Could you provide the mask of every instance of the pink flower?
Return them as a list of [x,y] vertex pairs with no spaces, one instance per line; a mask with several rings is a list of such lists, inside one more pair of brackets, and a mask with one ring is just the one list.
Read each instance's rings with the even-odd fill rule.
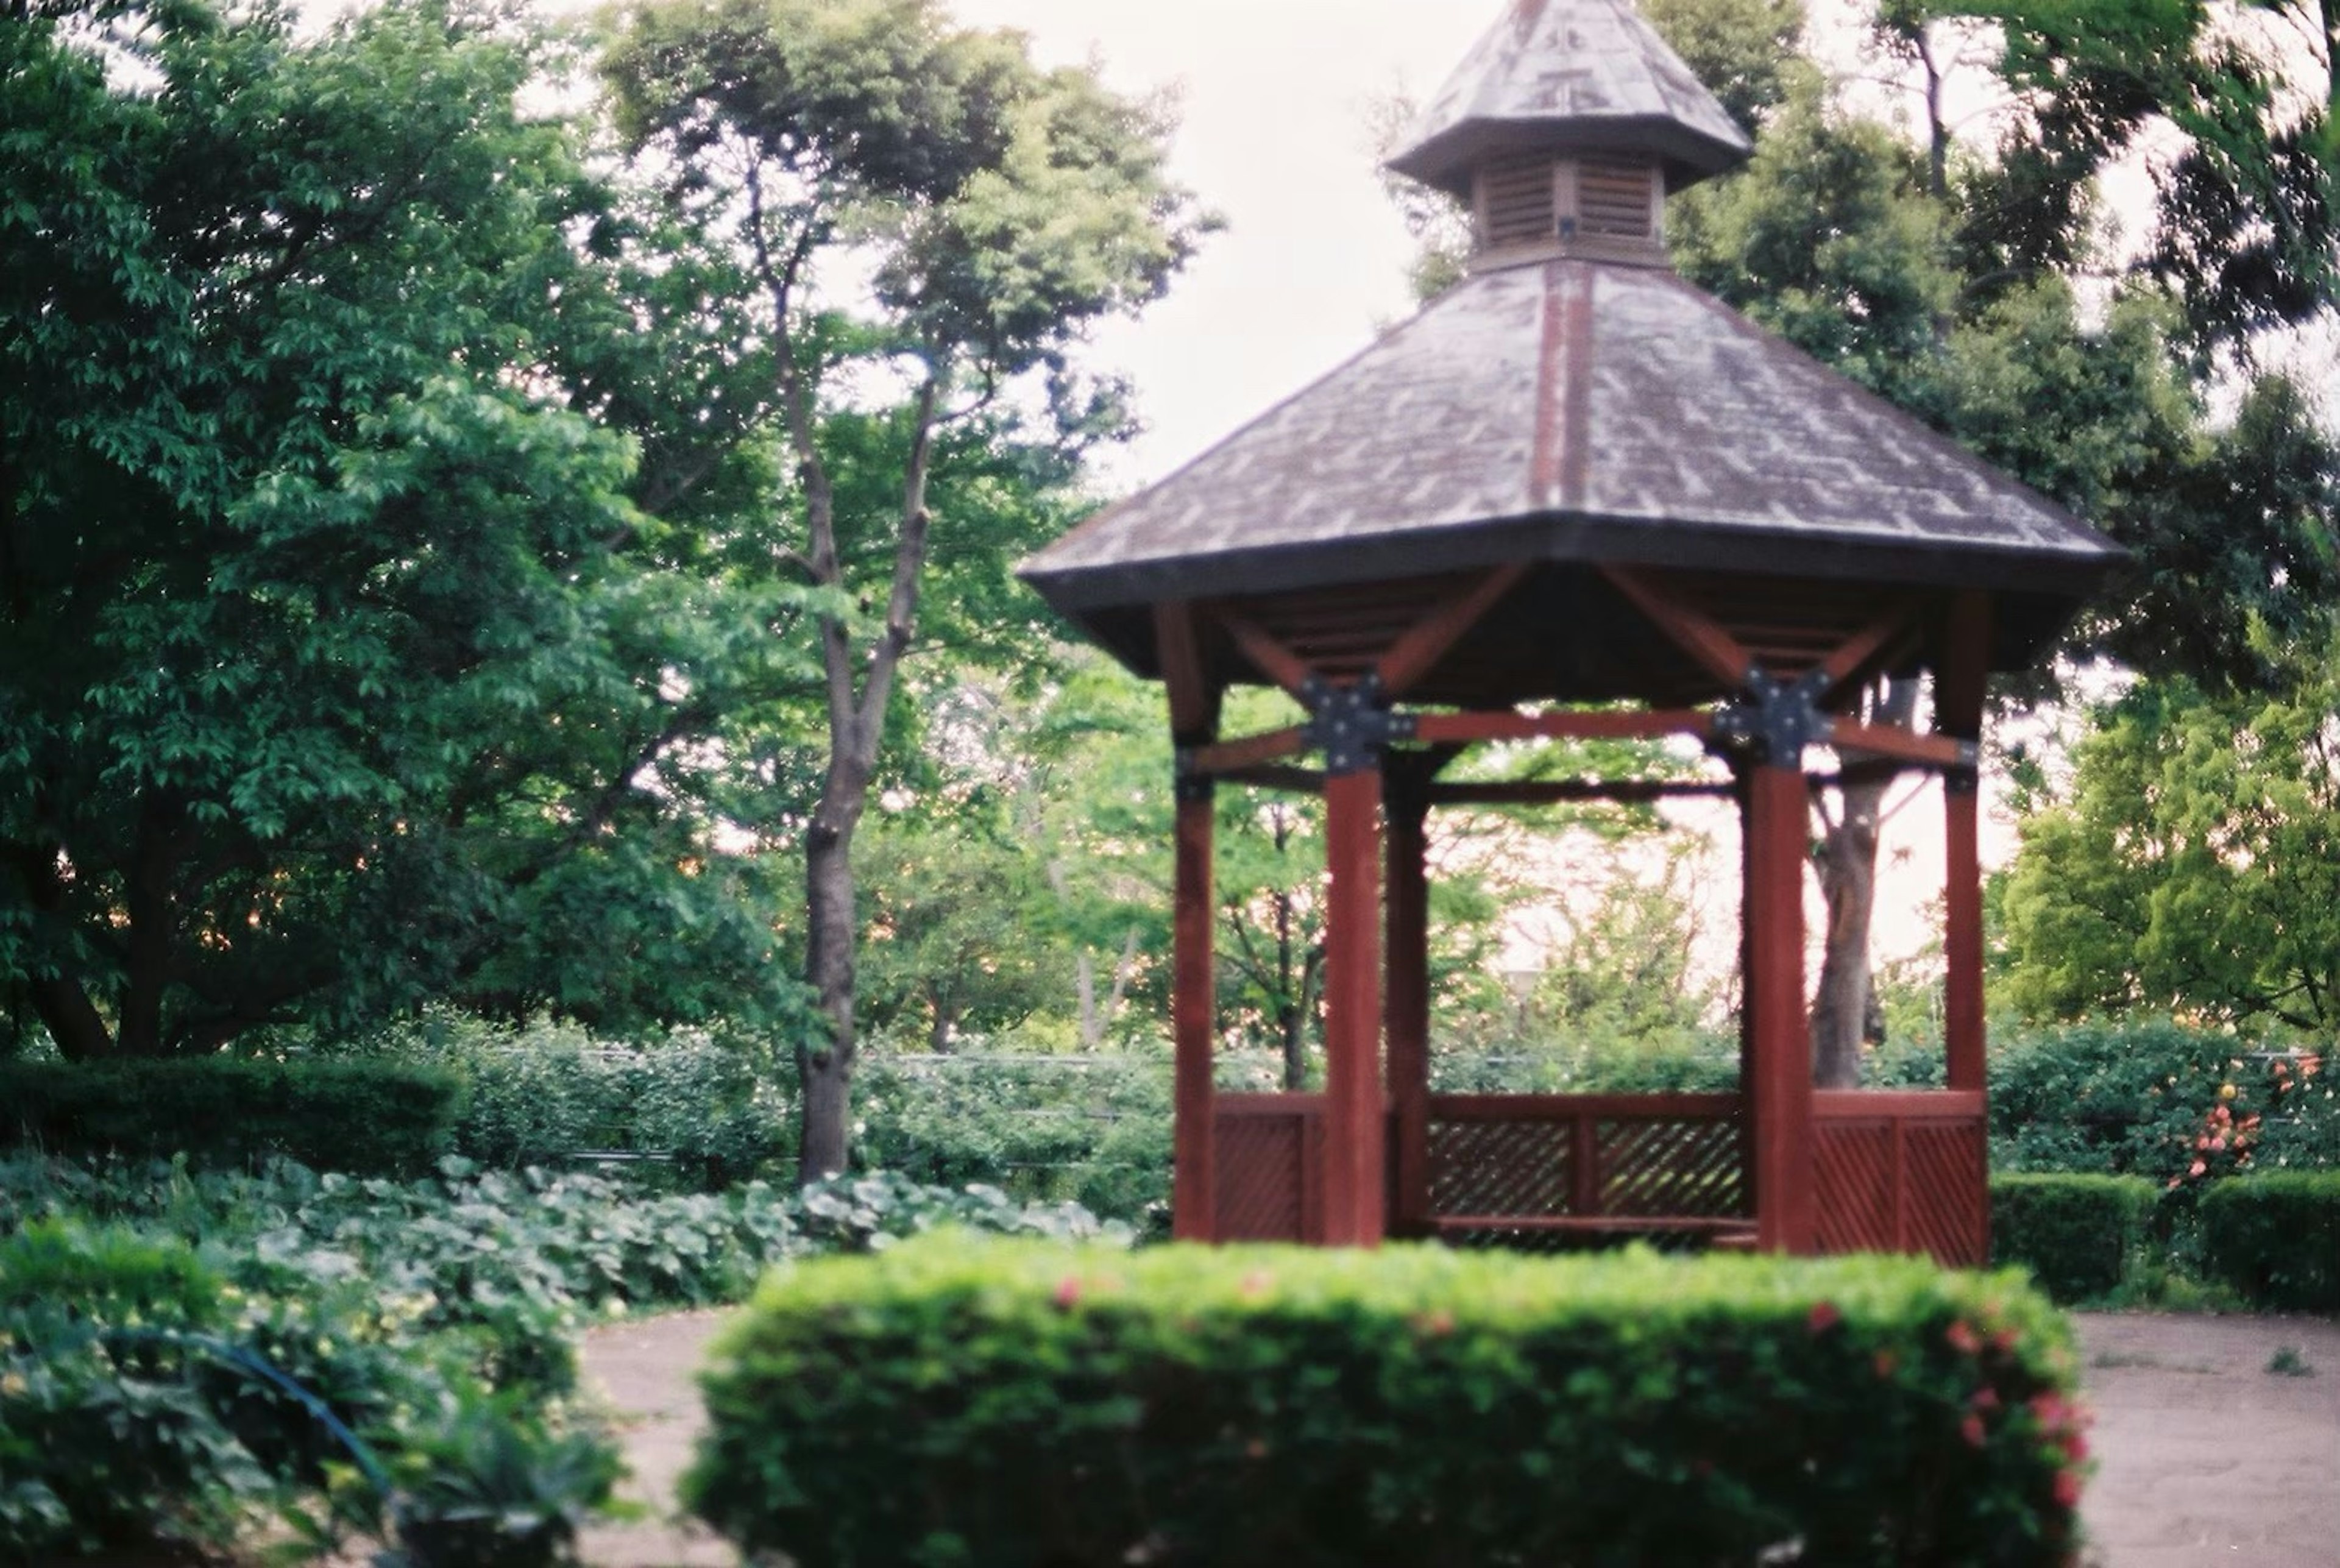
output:
[[2197,1159],[2190,1165],[2188,1175],[2197,1177],[2203,1176],[2206,1170],[2206,1164],[2203,1161]]
[[2082,1491],[2082,1478],[2076,1469],[2063,1469],[2057,1473],[2053,1484],[2053,1495],[2057,1505],[2067,1510],[2077,1508],[2080,1502]]
[[1841,1313],[1829,1302],[1824,1300],[1813,1305],[1808,1315],[1808,1330],[1815,1335],[1825,1333],[1841,1321]]
[[1981,1342],[1971,1328],[1961,1319],[1953,1322],[1945,1332],[1945,1338],[1951,1347],[1963,1355],[1973,1355],[1981,1349]]
[[1989,1386],[1979,1388],[1970,1398],[1969,1404],[1976,1412],[1988,1412],[2000,1408],[2001,1401],[1998,1392]]
[[1078,1303],[1084,1292],[1083,1284],[1077,1276],[1067,1275],[1058,1283],[1054,1293],[1054,1301],[1060,1309],[1069,1310]]
[[1980,1416],[1969,1414],[1960,1424],[1959,1430],[1962,1439],[1970,1446],[1979,1449],[1985,1445],[1987,1436],[1985,1425]]

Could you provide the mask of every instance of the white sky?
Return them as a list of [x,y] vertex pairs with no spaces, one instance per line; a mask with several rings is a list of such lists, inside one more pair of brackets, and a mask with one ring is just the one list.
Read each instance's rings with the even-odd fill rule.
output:
[[1413,246],[1375,177],[1367,106],[1398,90],[1421,97],[1433,91],[1499,12],[1498,0],[954,0],[965,23],[1023,29],[1045,65],[1100,60],[1107,83],[1125,94],[1177,88],[1183,108],[1173,167],[1177,177],[1229,222],[1144,320],[1101,330],[1093,363],[1131,374],[1149,431],[1111,468],[1106,481],[1117,489],[1156,479],[1367,344],[1378,325],[1400,320],[1413,309],[1404,278]]

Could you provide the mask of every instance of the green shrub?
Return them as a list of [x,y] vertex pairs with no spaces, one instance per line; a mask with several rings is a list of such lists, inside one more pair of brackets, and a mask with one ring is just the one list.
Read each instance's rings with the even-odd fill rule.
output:
[[[618,1459],[600,1434],[570,1427],[540,1388],[494,1393],[461,1342],[423,1331],[421,1305],[368,1280],[322,1284],[250,1257],[203,1257],[177,1239],[39,1220],[0,1240],[0,1562],[50,1562],[119,1554],[179,1560],[233,1547],[263,1526],[325,1545],[351,1523],[379,1532],[394,1517],[410,1563],[546,1563],[570,1541],[582,1511],[606,1501]],[[334,1425],[276,1380],[285,1378],[330,1411]]]
[[233,1166],[281,1156],[315,1166],[364,1174],[409,1174],[427,1169],[449,1146],[461,1100],[461,1083],[444,1070],[411,1065],[362,1062],[274,1062],[211,1057],[136,1062],[0,1063],[0,1146],[28,1146],[58,1154],[110,1154],[153,1159],[183,1154],[197,1165]]
[[771,1277],[719,1345],[706,1382],[712,1428],[685,1488],[692,1506],[738,1543],[816,1568],[878,1564],[1082,1568],[1138,1562],[1223,1568],[1763,1562],[1839,1564],[2064,1563],[2071,1555],[2081,1444],[2066,1327],[2043,1299],[2014,1275],[1946,1275],[1915,1260],[1663,1259],[1641,1249],[1594,1260],[1552,1260],[1394,1246],[1376,1253],[1169,1246],[1125,1255],[943,1235],[865,1259],[824,1259]]
[[2197,1215],[2206,1259],[2210,1269],[2256,1306],[2340,1314],[2340,1172],[2272,1172],[2217,1184],[2202,1193]]
[[2140,1177],[2046,1173],[1995,1175],[1990,1183],[1990,1216],[1993,1262],[2026,1266],[2055,1301],[2071,1303],[2105,1295],[2121,1286],[2131,1261],[2143,1248],[2157,1193],[2153,1184]]

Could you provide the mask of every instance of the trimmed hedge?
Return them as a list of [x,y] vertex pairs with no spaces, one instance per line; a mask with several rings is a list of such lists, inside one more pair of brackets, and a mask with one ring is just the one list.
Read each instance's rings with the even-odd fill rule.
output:
[[2060,1174],[2013,1174],[1995,1176],[1990,1184],[1992,1255],[1995,1264],[2025,1265],[2052,1298],[2062,1304],[2108,1295],[2125,1281],[2129,1262],[2146,1245],[2148,1225],[2158,1195],[2152,1183],[2140,1177]]
[[866,1259],[814,1261],[771,1277],[718,1345],[706,1384],[712,1427],[685,1487],[691,1506],[744,1549],[778,1552],[806,1568],[1098,1568],[1132,1563],[1243,1568],[1754,1562],[1894,1565],[2062,1563],[2071,1559],[2083,1444],[2067,1327],[2047,1302],[2017,1276],[1945,1274],[1913,1259],[1662,1258],[1646,1251],[1563,1260],[1393,1246],[1375,1253],[1170,1246],[1128,1255],[944,1234]]
[[2197,1212],[2206,1261],[2211,1270],[2257,1306],[2340,1314],[2340,1171],[2270,1173],[2216,1184],[2202,1193]]
[[0,1064],[0,1146],[27,1146],[57,1155],[115,1155],[162,1159],[182,1152],[198,1165],[233,1166],[283,1156],[312,1166],[359,1175],[411,1175],[424,1172],[449,1149],[462,1092],[460,1080],[450,1073],[417,1066],[358,1061],[283,1063],[213,1057],[144,1061]]

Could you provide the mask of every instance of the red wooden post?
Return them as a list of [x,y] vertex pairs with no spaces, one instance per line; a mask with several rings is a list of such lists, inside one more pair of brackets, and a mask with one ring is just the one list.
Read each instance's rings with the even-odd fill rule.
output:
[[1430,1220],[1428,1154],[1429,1021],[1426,842],[1427,782],[1413,758],[1388,757],[1385,932],[1386,992],[1384,1001],[1390,1090],[1394,1107],[1396,1184],[1395,1230],[1403,1235],[1426,1235]]
[[[1986,1087],[1981,880],[1978,847],[1979,779],[1971,768],[1946,770],[1945,1018],[1948,1087],[1978,1091]],[[1989,650],[1989,600],[1983,594],[1966,591],[1953,602],[1936,690],[1936,726],[1943,734],[1971,742],[1979,741]]]
[[1177,1240],[1216,1240],[1216,1204],[1214,1070],[1215,1019],[1213,938],[1213,802],[1207,791],[1195,790],[1178,800],[1175,822],[1173,1003],[1175,1060],[1173,1233]]
[[1377,768],[1368,767],[1328,777],[1324,793],[1329,876],[1325,981],[1327,1056],[1323,1240],[1329,1245],[1378,1245],[1384,1232],[1383,1095],[1378,1049],[1382,1021],[1379,940],[1381,775]]
[[1173,1010],[1174,1065],[1173,1230],[1175,1240],[1211,1241],[1217,1238],[1216,1134],[1214,1082],[1215,992],[1214,970],[1214,793],[1210,779],[1191,767],[1193,749],[1212,739],[1217,727],[1220,696],[1205,670],[1200,632],[1191,605],[1170,600],[1155,607],[1156,651],[1164,674],[1174,739],[1188,762],[1177,773],[1175,835]]
[[1812,1066],[1804,986],[1803,880],[1808,839],[1806,786],[1800,769],[1766,764],[1750,770],[1747,815],[1746,968],[1744,982],[1750,1053],[1745,1085],[1753,1132],[1758,1245],[1767,1250],[1810,1255],[1817,1246]]

